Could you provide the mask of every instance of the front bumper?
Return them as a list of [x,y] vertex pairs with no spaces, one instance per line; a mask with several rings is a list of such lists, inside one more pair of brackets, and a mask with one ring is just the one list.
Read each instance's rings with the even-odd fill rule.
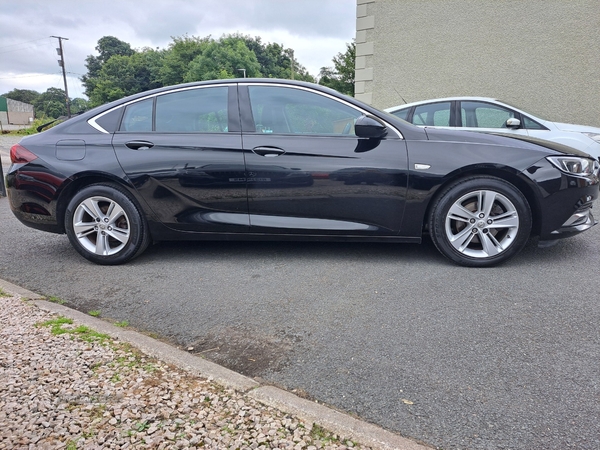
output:
[[545,159],[540,161],[523,173],[527,175],[535,184],[538,190],[537,206],[533,208],[534,219],[537,223],[536,233],[541,241],[551,241],[576,235],[589,229],[598,223],[592,213],[592,208],[599,196],[600,180],[598,172],[587,175],[572,175],[559,170]]
[[562,237],[567,237],[571,235],[577,234],[587,230],[596,225],[597,225],[598,221],[594,219],[591,209],[592,207],[590,206],[587,208],[576,212],[558,229],[551,232],[551,235],[555,236],[555,238]]

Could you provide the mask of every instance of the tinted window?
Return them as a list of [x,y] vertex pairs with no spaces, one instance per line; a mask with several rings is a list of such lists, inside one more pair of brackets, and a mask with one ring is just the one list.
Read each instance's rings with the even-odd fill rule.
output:
[[427,126],[450,126],[450,114],[451,102],[441,102],[437,103],[417,106],[414,111],[412,123],[416,125]]
[[408,113],[410,109],[411,108],[407,108],[405,109],[401,109],[390,114],[393,114],[395,116],[401,118],[399,119],[407,120]]
[[156,132],[199,133],[220,133],[228,131],[228,120],[227,101],[228,87],[216,87],[214,88],[202,88],[182,91],[158,96],[156,103]]
[[121,116],[123,112],[123,108],[119,108],[112,111],[96,119],[96,123],[105,130],[110,133],[114,132],[118,129],[120,121]]
[[510,118],[516,117],[514,111],[493,104],[482,102],[462,102],[461,105],[462,127],[468,127],[491,128],[506,128],[506,121]]
[[354,135],[354,122],[362,113],[353,108],[325,96],[299,89],[267,86],[250,86],[249,89],[253,115],[257,133],[312,134]]
[[141,132],[152,131],[152,119],[153,99],[147,99],[129,105],[126,107],[120,129],[122,131],[130,131]]

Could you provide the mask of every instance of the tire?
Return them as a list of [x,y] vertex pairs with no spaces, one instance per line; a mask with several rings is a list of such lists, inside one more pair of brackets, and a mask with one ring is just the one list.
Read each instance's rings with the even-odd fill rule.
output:
[[461,180],[447,187],[436,200],[431,210],[429,221],[430,236],[438,250],[449,259],[460,265],[471,267],[489,267],[506,261],[518,253],[528,241],[532,226],[532,217],[529,205],[523,194],[513,185],[501,179],[489,176],[477,176]]
[[147,247],[150,241],[150,237],[146,221],[132,198],[121,188],[117,185],[109,184],[94,184],[86,187],[79,191],[70,201],[65,214],[65,229],[71,244],[83,257],[97,264],[106,265],[116,265],[125,263],[142,253]]

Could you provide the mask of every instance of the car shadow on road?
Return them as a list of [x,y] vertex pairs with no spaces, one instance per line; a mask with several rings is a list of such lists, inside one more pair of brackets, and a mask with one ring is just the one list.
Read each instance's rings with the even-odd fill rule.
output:
[[[426,264],[430,266],[441,266],[458,267],[440,254],[429,237],[425,235],[421,244],[375,242],[311,242],[289,241],[219,241],[161,242],[152,246],[141,256],[128,264],[152,264],[158,259],[164,262],[183,262],[195,260],[199,257],[212,259],[216,261],[223,260],[234,261],[242,257],[242,261],[255,260],[264,260],[270,258],[300,258],[335,261],[378,261],[382,263],[411,264]],[[581,257],[581,253],[590,249],[581,238],[576,237],[572,239],[559,240],[551,245],[540,247],[536,238],[531,239],[521,252],[502,266],[513,267],[534,264],[554,263],[558,257],[567,264],[569,259],[576,261]]]

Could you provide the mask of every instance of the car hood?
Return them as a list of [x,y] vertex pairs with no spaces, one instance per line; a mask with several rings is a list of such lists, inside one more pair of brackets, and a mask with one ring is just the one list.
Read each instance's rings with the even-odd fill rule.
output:
[[531,143],[565,154],[572,154],[577,156],[590,157],[590,155],[584,152],[578,150],[572,147],[562,144],[558,142],[550,141],[542,139],[529,136],[513,134],[503,133],[490,133],[497,136],[501,136],[522,141]]
[[475,142],[492,145],[499,145],[531,149],[532,145],[537,146],[539,150],[545,149],[565,154],[569,154],[579,156],[590,157],[588,154],[561,143],[549,141],[529,136],[506,133],[455,130],[441,129],[426,127],[424,129],[429,140],[446,140],[450,141]]
[[589,133],[593,133],[600,134],[600,128],[582,125],[564,123],[552,122],[559,130],[563,131],[572,132]]

